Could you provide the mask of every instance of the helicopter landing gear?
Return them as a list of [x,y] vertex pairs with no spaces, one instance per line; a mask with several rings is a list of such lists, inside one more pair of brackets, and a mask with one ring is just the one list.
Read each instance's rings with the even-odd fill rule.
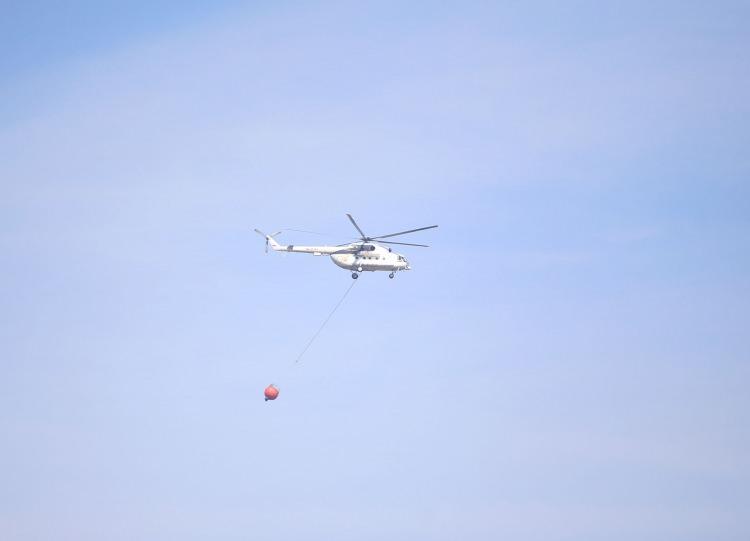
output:
[[353,272],[351,276],[352,276],[352,279],[356,279],[358,278],[358,274],[355,272]]
[[389,278],[392,279],[393,279],[395,275],[394,274],[392,271],[389,275]]

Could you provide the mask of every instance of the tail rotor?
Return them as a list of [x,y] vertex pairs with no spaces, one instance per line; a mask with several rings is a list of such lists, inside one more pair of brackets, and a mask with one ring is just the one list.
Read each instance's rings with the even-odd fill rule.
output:
[[264,250],[266,254],[268,253],[269,241],[275,237],[282,233],[282,231],[279,231],[271,235],[267,235],[261,231],[257,229],[254,229],[254,231],[265,238],[265,250]]

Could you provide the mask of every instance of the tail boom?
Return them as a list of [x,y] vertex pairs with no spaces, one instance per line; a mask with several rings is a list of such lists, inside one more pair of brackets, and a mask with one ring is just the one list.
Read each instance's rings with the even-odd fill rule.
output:
[[321,255],[330,255],[341,251],[343,247],[337,246],[314,246],[304,245],[300,246],[296,245],[281,245],[273,238],[281,232],[270,235],[266,234],[259,230],[255,229],[257,233],[265,238],[268,245],[275,251],[299,253],[306,253],[320,256]]

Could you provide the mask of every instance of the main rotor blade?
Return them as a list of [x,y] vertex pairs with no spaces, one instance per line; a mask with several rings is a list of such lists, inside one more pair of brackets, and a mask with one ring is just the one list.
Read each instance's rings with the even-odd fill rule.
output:
[[317,235],[319,236],[330,237],[333,235],[328,234],[324,234],[317,232],[307,230],[303,230],[290,228],[285,228],[281,231],[287,231],[300,232]]
[[388,244],[405,245],[409,246],[426,247],[430,247],[427,245],[418,244],[388,241],[376,241],[376,242],[384,244]]
[[358,231],[363,239],[368,238],[360,228],[351,215],[352,214],[347,213],[347,216],[351,222]]
[[370,238],[373,240],[392,237],[405,234],[424,230],[438,227],[438,225],[434,225],[400,232]]

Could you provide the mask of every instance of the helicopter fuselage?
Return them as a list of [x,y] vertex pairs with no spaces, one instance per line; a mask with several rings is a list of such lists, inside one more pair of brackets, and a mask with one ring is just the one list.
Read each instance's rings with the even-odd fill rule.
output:
[[357,272],[370,271],[385,271],[392,272],[406,270],[411,270],[407,259],[402,255],[397,253],[386,247],[373,243],[360,244],[356,243],[340,246],[280,245],[271,238],[271,248],[275,251],[311,254],[315,256],[329,255],[334,264],[342,268]]
[[331,254],[331,260],[338,266],[342,268],[358,272],[367,271],[386,271],[391,272],[395,271],[410,270],[409,263],[403,255],[396,253],[385,247],[373,244],[365,245],[374,249],[360,250],[353,253],[343,253]]

